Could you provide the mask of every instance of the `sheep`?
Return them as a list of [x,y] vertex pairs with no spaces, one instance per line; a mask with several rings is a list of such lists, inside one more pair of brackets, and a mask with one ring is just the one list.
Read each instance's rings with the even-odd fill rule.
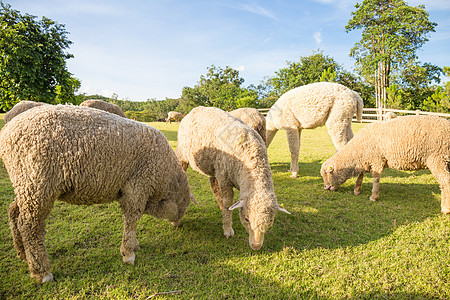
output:
[[96,109],[84,107],[63,105],[46,105],[31,109],[17,116],[5,125],[0,132],[0,156],[3,161],[15,191],[15,199],[9,206],[9,222],[15,247],[20,258],[28,263],[31,276],[41,283],[53,280],[48,256],[44,243],[45,221],[52,209],[54,202],[58,200],[79,205],[86,205],[118,201],[124,214],[124,230],[120,251],[124,263],[133,264],[135,260],[134,251],[139,249],[139,244],[136,238],[137,223],[144,213],[170,221],[174,226],[178,226],[190,202],[191,194],[186,175],[168,141],[160,131],[147,125]]
[[94,99],[90,99],[81,103],[80,106],[87,107],[95,108],[98,109],[111,113],[115,114],[124,118],[128,118],[127,117],[120,107],[118,105],[101,100]]
[[[249,245],[254,250],[258,250],[262,247],[264,240],[264,235],[273,223],[277,210],[290,213],[278,204],[274,190],[269,162],[265,145],[258,133],[247,125],[220,109],[216,108],[196,107],[181,121],[178,132],[178,142],[176,153],[185,171],[189,165],[198,172],[209,177],[210,186],[222,212],[223,231],[226,238],[233,236],[234,232],[232,225],[232,210],[238,207],[241,222],[249,234]],[[234,197],[233,186],[240,191],[240,200],[233,204]]]
[[168,116],[166,120],[166,123],[171,123],[172,120],[179,122],[184,118],[184,115],[178,112],[174,111],[170,111],[169,113],[168,111]]
[[325,125],[337,151],[343,148],[346,143],[353,137],[353,133],[351,129],[352,116],[356,113],[357,121],[361,121],[362,115],[363,101],[357,93],[340,84],[327,82],[318,82],[295,88],[283,94],[270,109],[267,115],[266,122],[267,131],[266,138],[266,145],[269,146],[278,130],[282,129],[286,130],[291,156],[291,163],[290,170],[292,173],[292,178],[296,178],[298,174],[298,160],[300,145],[301,129],[311,129]]
[[397,118],[397,114],[396,114],[393,112],[388,112],[384,115],[383,119],[386,121],[392,119]]
[[229,114],[238,119],[242,121],[250,127],[257,131],[265,143],[266,141],[266,120],[264,116],[256,109],[252,108],[240,108],[229,112]]
[[4,115],[4,119],[5,123],[7,123],[13,118],[19,114],[34,107],[44,105],[48,105],[45,103],[26,100],[21,100],[23,101],[18,102],[13,108]]
[[375,201],[379,198],[379,184],[381,172],[387,167],[398,170],[410,170],[429,169],[440,185],[441,191],[441,213],[450,214],[450,121],[434,116],[405,116],[385,122],[372,123],[362,128],[346,146],[322,164],[321,172],[324,182],[324,189],[334,190],[352,176],[358,176],[354,189],[355,194],[360,195],[364,173],[372,171],[373,179],[373,186],[370,200]]

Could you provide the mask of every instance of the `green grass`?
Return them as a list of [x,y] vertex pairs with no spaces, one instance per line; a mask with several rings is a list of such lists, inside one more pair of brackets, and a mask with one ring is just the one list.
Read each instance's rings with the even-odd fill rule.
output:
[[[269,149],[269,155],[277,197],[292,214],[279,213],[260,251],[252,251],[248,244],[248,237],[235,212],[234,217],[235,236],[228,240],[222,235],[221,214],[210,190],[207,178],[189,169],[188,177],[193,191],[201,205],[192,205],[183,219],[183,226],[175,230],[168,223],[146,215],[140,221],[137,234],[141,247],[134,266],[123,265],[119,250],[122,233],[122,217],[118,203],[92,206],[76,206],[57,202],[47,222],[46,244],[50,258],[55,281],[49,284],[39,285],[30,277],[27,265],[16,257],[8,224],[7,209],[14,195],[4,167],[0,167],[0,299],[145,299],[154,293],[181,290],[180,294],[158,296],[157,299],[340,299],[347,298],[370,299],[450,299],[450,217],[440,215],[440,188],[429,171],[407,172],[387,170],[382,174],[380,200],[376,202],[368,201],[372,185],[370,175],[365,178],[361,196],[352,195],[352,189],[355,179],[349,180],[336,192],[325,191],[319,172],[321,163],[335,152],[325,128],[302,131],[299,179],[289,179],[289,154],[285,133],[280,130]],[[150,123],[166,135],[172,146],[176,146],[177,124]],[[353,124],[354,132],[362,128],[363,124]]]

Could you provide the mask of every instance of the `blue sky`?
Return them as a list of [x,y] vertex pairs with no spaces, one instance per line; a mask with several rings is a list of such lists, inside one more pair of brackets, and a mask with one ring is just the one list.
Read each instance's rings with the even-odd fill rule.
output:
[[[67,62],[69,71],[82,81],[81,93],[109,95],[116,93],[120,99],[139,101],[151,99],[179,98],[184,86],[194,86],[211,65],[223,67],[229,66],[240,71],[240,76],[245,79],[244,85],[257,84],[285,66],[287,61],[298,61],[299,57],[312,55],[313,51],[320,49],[324,54],[332,57],[347,70],[353,71],[354,62],[348,55],[351,49],[361,36],[361,31],[344,32],[346,26],[357,1],[345,0],[282,0],[260,1],[190,0],[129,0],[125,1],[71,0],[2,0],[18,11],[40,17],[45,16],[66,26],[68,37],[73,43],[68,52],[75,56]],[[419,60],[439,66],[450,66],[450,0],[409,0],[409,4],[415,6],[423,3],[430,15],[430,20],[439,23],[435,32],[430,34],[430,40],[418,51]]]

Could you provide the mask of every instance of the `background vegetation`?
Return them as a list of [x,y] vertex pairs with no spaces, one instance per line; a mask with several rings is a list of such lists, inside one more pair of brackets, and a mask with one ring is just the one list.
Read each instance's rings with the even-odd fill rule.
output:
[[[289,179],[289,150],[284,132],[278,133],[268,150],[277,198],[293,215],[278,214],[262,249],[256,252],[248,247],[248,236],[239,220],[238,215],[234,214],[235,237],[228,240],[223,236],[221,225],[221,213],[210,190],[207,178],[189,169],[188,178],[193,191],[201,205],[192,205],[183,219],[182,228],[174,229],[167,222],[145,215],[139,223],[137,235],[141,246],[134,266],[123,265],[119,250],[123,226],[123,218],[117,203],[91,206],[78,206],[57,202],[47,222],[46,243],[55,279],[51,284],[38,285],[31,278],[26,264],[17,258],[9,229],[6,210],[13,199],[13,190],[4,168],[0,168],[0,299],[144,299],[158,292],[183,291],[177,295],[160,296],[156,299],[338,299],[348,298],[363,299],[450,299],[450,259],[448,255],[450,244],[450,218],[440,214],[440,188],[429,171],[405,172],[386,170],[381,178],[381,199],[376,202],[369,201],[372,186],[370,176],[364,180],[361,196],[352,195],[354,179],[347,182],[336,192],[325,191],[319,172],[321,163],[335,152],[325,128],[303,131],[299,178]],[[176,147],[177,124],[151,123],[165,134],[172,146]],[[353,124],[356,132],[363,124]]]
[[99,95],[89,95],[77,93],[82,83],[67,70],[66,61],[74,56],[66,51],[72,43],[68,38],[64,25],[44,17],[40,20],[33,16],[14,10],[11,6],[0,1],[0,109],[6,112],[20,100],[31,100],[52,103],[69,103],[78,104],[89,98],[102,99],[119,105],[129,117],[142,121],[157,121],[166,117],[168,111],[175,110],[185,114],[198,105],[213,106],[228,110],[244,107],[268,108],[285,92],[296,87],[319,81],[331,81],[341,83],[361,94],[366,107],[383,106],[389,108],[443,112],[450,112],[450,82],[441,84],[441,75],[450,76],[450,68],[417,61],[416,51],[427,42],[429,33],[434,32],[437,24],[431,21],[424,6],[411,7],[404,0],[364,0],[356,5],[344,30],[361,30],[361,39],[350,51],[349,55],[355,59],[355,70],[346,70],[332,57],[318,50],[295,61],[287,61],[286,66],[265,77],[259,84],[245,85],[245,79],[240,76],[238,71],[228,66],[209,66],[193,87],[185,86],[179,99],[150,99],[144,102],[135,102],[128,100],[119,100],[117,94],[109,98]]

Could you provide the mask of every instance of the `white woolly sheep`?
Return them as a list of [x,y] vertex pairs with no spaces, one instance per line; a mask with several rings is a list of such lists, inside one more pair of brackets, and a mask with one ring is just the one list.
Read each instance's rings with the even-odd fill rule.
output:
[[301,129],[311,129],[325,125],[338,152],[353,136],[351,128],[352,117],[356,112],[357,120],[360,121],[362,117],[363,100],[357,93],[342,85],[336,83],[324,82],[318,82],[299,87],[291,90],[282,95],[271,108],[268,113],[266,120],[266,124],[267,132],[266,136],[268,148],[278,130],[283,129],[286,131],[291,155],[291,166],[292,178],[296,178],[298,173],[298,160],[300,145]]
[[[279,206],[274,191],[271,172],[265,145],[258,133],[244,123],[218,108],[196,107],[180,123],[178,134],[178,144],[176,152],[184,170],[190,165],[195,170],[209,177],[211,189],[222,211],[223,227],[224,235],[228,238],[234,235],[234,231],[232,227],[232,210],[238,207],[241,222],[249,234],[249,243],[252,249],[257,250],[263,246],[264,235],[273,223],[277,210],[288,212]],[[240,191],[240,200],[234,204],[233,186]]]
[[265,143],[266,141],[266,119],[257,109],[253,108],[240,108],[229,112],[229,114],[236,118],[240,120],[259,133]]
[[94,99],[90,99],[85,101],[80,104],[80,106],[87,107],[95,108],[98,109],[111,113],[115,114],[124,118],[128,118],[127,117],[120,107],[118,105],[101,100]]
[[372,171],[373,179],[373,189],[369,200],[376,201],[379,197],[379,184],[381,172],[387,167],[398,170],[410,170],[429,169],[440,185],[441,191],[441,211],[445,214],[450,213],[450,122],[442,118],[431,116],[407,116],[384,122],[379,122],[367,125],[359,131],[351,141],[340,151],[323,163],[321,170],[325,189],[334,190],[352,176],[358,176],[354,189],[355,194],[360,194],[364,173]]
[[37,106],[48,105],[45,103],[26,100],[21,100],[23,101],[18,102],[12,109],[5,114],[4,119],[5,123],[7,123],[13,118],[19,114],[21,113]]
[[144,212],[170,221],[177,227],[189,204],[191,195],[186,175],[169,143],[162,133],[155,128],[96,109],[83,107],[60,105],[47,105],[31,109],[17,116],[2,128],[0,135],[0,154],[15,190],[16,197],[9,207],[9,222],[12,233],[14,245],[20,258],[27,261],[32,276],[40,283],[53,280],[47,252],[44,243],[45,221],[52,209],[54,202],[58,200],[74,204],[94,204],[118,201],[124,214],[124,227],[123,238],[120,250],[124,262],[133,264],[135,259],[134,251],[139,249],[136,233],[137,223]]
[[388,112],[384,115],[383,119],[386,120],[384,121],[392,119],[397,118],[397,114],[396,114],[393,112]]
[[171,123],[172,119],[174,121],[180,122],[184,117],[184,115],[178,112],[174,111],[170,111],[169,113],[168,111],[168,116],[166,120],[166,123]]

